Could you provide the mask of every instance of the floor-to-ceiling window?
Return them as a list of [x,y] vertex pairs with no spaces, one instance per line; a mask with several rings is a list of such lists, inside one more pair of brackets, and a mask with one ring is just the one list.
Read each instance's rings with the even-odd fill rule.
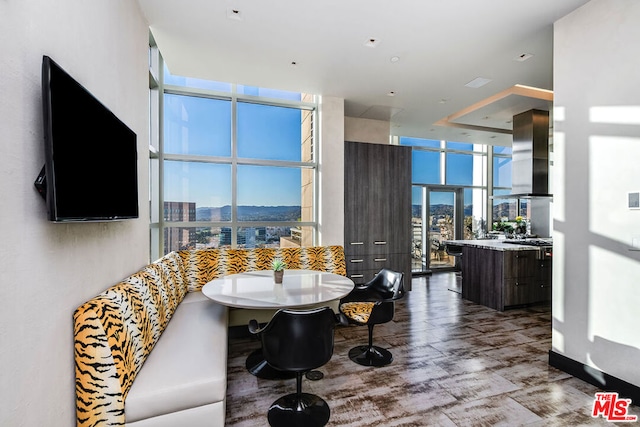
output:
[[317,226],[315,209],[316,179],[315,138],[314,127],[317,99],[312,95],[176,76],[163,66],[161,56],[152,45],[150,52],[150,66],[157,71],[150,78],[151,127],[150,158],[150,189],[152,258],[174,250],[189,248],[310,246],[314,244]]
[[[472,239],[484,236],[487,231],[488,189],[491,181],[489,175],[489,163],[490,151],[486,145],[400,137],[399,144],[413,146],[412,162],[413,188],[412,194],[413,258],[413,272],[421,272],[437,268],[452,268],[455,260],[447,254],[443,240]],[[504,159],[510,163],[511,155],[504,154]]]
[[[512,183],[512,147],[494,146],[493,149],[493,195],[498,196],[503,196],[511,193]],[[517,204],[519,199],[514,199],[494,198],[492,205],[492,223],[498,223],[506,219],[515,219],[519,212]],[[519,202],[526,204],[524,199]]]

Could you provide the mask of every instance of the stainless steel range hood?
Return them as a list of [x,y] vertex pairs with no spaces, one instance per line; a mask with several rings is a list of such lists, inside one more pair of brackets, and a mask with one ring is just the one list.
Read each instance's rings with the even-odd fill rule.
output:
[[513,116],[512,174],[512,194],[507,195],[493,196],[493,198],[519,198],[523,199],[538,198],[551,198],[553,194],[549,194],[549,180],[548,176],[549,168],[549,112],[541,110],[531,110]]

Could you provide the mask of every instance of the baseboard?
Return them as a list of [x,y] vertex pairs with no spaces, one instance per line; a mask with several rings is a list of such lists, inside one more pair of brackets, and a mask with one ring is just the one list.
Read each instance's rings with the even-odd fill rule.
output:
[[549,365],[568,373],[573,376],[591,384],[605,391],[616,392],[622,397],[627,398],[632,400],[634,405],[640,406],[640,387],[632,384],[603,372],[595,368],[576,361],[551,350],[549,352]]
[[412,272],[411,275],[413,277],[418,277],[430,275],[432,274],[432,271],[430,270],[423,270],[425,271],[420,271]]

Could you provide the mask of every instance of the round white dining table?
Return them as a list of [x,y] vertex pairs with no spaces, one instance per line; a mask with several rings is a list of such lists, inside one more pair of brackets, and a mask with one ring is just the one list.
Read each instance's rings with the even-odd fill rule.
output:
[[[256,271],[234,274],[215,279],[204,285],[202,289],[203,294],[210,299],[220,304],[231,307],[247,309],[280,309],[284,308],[303,309],[307,306],[314,305],[339,299],[347,295],[354,287],[354,282],[347,277],[332,273],[309,270],[293,270],[286,270],[281,284],[275,282],[272,270]],[[277,371],[264,360],[261,349],[251,352],[246,361],[247,370],[258,377],[266,379],[285,378],[292,377],[286,373]]]
[[215,279],[204,285],[202,291],[205,296],[223,305],[231,307],[250,309],[271,309],[303,307],[339,299],[347,295],[354,287],[354,283],[351,279],[337,274],[310,270],[285,270],[282,284],[275,283],[272,270],[263,270],[234,274]]

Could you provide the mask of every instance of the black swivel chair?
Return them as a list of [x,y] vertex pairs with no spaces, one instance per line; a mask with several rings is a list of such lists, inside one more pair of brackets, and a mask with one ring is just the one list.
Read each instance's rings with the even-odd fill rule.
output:
[[281,397],[272,404],[268,412],[268,421],[271,426],[302,426],[306,427],[323,426],[329,421],[330,411],[328,404],[321,397],[311,394],[301,392],[302,375],[327,363],[332,357],[334,345],[334,331],[337,319],[332,309],[327,307],[308,310],[292,310],[282,309],[277,312],[266,326],[260,329],[257,320],[250,320],[249,329],[252,334],[258,334],[261,340],[263,356],[269,365],[281,371],[296,372],[296,393]]
[[462,295],[462,254],[463,256],[462,246],[453,244],[446,244],[446,253],[450,256],[454,256],[454,267],[455,273],[454,282],[449,285],[448,290],[455,292]]
[[447,244],[446,247],[446,253],[451,256],[453,256],[455,261],[454,266],[458,271],[461,270],[461,258],[463,253],[462,250],[462,246],[457,245]]
[[393,356],[388,350],[373,345],[373,325],[389,322],[393,319],[395,307],[394,301],[404,297],[403,273],[397,272],[387,269],[382,269],[372,280],[363,285],[356,286],[353,291],[340,301],[340,313],[346,317],[349,323],[360,325],[367,325],[369,330],[368,339],[368,345],[362,345],[352,348],[349,352],[350,359],[358,364],[366,366],[383,366],[392,362]]

